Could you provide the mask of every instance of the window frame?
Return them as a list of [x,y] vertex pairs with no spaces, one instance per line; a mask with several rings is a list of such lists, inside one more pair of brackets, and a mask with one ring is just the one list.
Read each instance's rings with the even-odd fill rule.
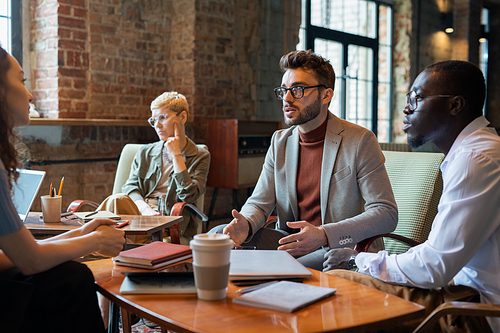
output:
[[[376,8],[375,13],[375,21],[376,37],[372,38],[353,34],[331,29],[317,26],[311,24],[311,0],[305,0],[305,48],[314,51],[314,44],[316,38],[333,41],[342,44],[343,49],[342,70],[341,75],[335,75],[341,79],[341,91],[340,112],[341,118],[346,119],[347,101],[346,102],[347,90],[347,79],[346,74],[349,45],[359,46],[372,49],[373,55],[372,66],[373,70],[372,85],[372,117],[370,130],[378,137],[378,103],[379,69],[379,49],[380,39],[379,35],[380,23],[380,8],[381,4],[391,8],[391,19],[392,25],[394,21],[394,12],[390,3],[383,3],[373,0],[366,0],[375,3]],[[390,71],[391,72],[389,86],[390,87],[389,98],[390,103],[388,113],[388,141],[392,142],[392,103],[393,91],[392,68],[393,56],[391,51],[389,62],[391,66]],[[391,31],[391,39],[393,35]]]
[[11,52],[12,56],[17,59],[20,65],[22,66],[23,54],[22,35],[22,1],[11,0],[11,48],[12,46]]
[[7,4],[7,8],[11,7],[10,8],[10,12],[6,16],[2,15],[2,17],[9,20],[10,26],[10,49],[5,45],[1,46],[8,51],[13,57],[17,59],[22,67],[23,50],[22,43],[22,5],[21,1],[11,0]]

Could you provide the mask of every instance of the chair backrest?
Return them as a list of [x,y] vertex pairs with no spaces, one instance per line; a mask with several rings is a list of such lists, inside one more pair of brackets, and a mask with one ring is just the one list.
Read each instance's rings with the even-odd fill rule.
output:
[[[133,160],[136,154],[143,145],[141,144],[126,144],[122,150],[118,163],[114,183],[113,190],[113,194],[121,193],[121,189],[129,177]],[[203,211],[204,203],[204,194],[198,198],[195,204],[197,208]],[[204,148],[208,150],[207,146],[203,144],[199,144],[198,147]]]
[[381,148],[381,150],[386,151],[397,151],[410,152],[412,151],[410,147],[407,143],[403,143],[385,142],[379,142],[379,144]]
[[[397,227],[394,233],[400,235],[413,239],[419,242],[424,242],[427,238],[431,228],[434,218],[437,213],[437,208],[442,191],[442,180],[439,167],[444,157],[442,153],[427,153],[392,151],[383,151],[386,159],[385,165],[395,197],[398,207],[398,212],[399,218]],[[406,252],[409,248],[409,246],[384,237],[384,244],[387,251],[392,254],[397,254]]]

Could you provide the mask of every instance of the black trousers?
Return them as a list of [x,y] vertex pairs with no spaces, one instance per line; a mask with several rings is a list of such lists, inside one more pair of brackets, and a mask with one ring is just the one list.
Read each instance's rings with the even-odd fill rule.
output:
[[104,332],[104,326],[98,304],[94,279],[92,272],[85,265],[72,261],[64,263],[44,272],[28,276],[18,273],[6,278],[0,278],[0,332],[41,332],[62,333],[72,332],[99,333]]

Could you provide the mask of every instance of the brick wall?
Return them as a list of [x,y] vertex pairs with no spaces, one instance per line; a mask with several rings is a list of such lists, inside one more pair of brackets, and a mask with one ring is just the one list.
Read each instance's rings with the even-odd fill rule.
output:
[[171,2],[161,1],[134,1],[66,0],[48,0],[46,1],[33,1],[34,7],[32,22],[32,42],[36,47],[36,59],[33,67],[35,84],[33,89],[36,105],[42,116],[50,118],[135,119],[147,119],[149,112],[149,104],[157,95],[169,88],[167,68],[170,22]]

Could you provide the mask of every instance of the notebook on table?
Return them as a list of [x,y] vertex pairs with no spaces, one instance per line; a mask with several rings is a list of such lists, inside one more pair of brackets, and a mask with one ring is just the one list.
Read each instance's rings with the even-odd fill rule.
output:
[[87,212],[75,212],[74,215],[81,220],[85,222],[88,222],[94,219],[110,219],[117,220],[121,219],[121,217],[109,211],[95,211],[91,212],[85,211]]
[[231,281],[254,280],[296,279],[305,279],[312,276],[311,272],[286,251],[270,250],[231,250],[229,278]]
[[246,293],[238,298],[233,298],[233,303],[240,304],[291,313],[304,307],[335,294],[337,288],[329,288],[287,281],[281,281],[269,285],[260,289]]
[[24,222],[27,216],[38,193],[46,173],[45,171],[32,170],[22,169],[18,169],[19,175],[17,182],[13,182],[13,188],[14,192],[12,197],[14,205],[19,215],[20,219]]

